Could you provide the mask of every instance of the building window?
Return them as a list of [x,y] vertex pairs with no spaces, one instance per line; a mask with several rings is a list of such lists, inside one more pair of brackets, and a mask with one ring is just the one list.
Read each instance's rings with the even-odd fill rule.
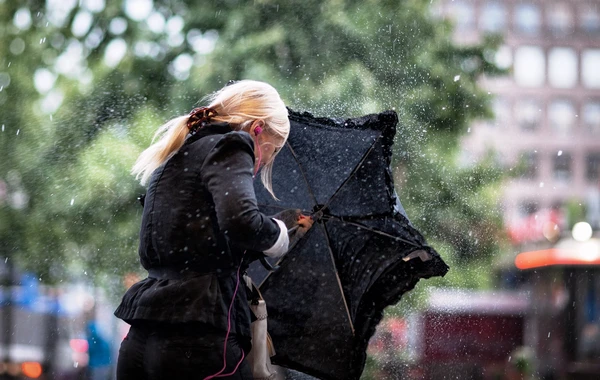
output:
[[575,86],[577,82],[578,72],[577,55],[574,49],[558,47],[550,50],[548,57],[548,76],[549,82],[553,87],[560,88],[571,88]]
[[583,126],[589,133],[593,134],[600,135],[600,101],[588,101],[583,105],[582,110],[582,114]]
[[515,6],[515,31],[522,34],[529,35],[536,35],[539,33],[541,22],[541,18],[540,11],[537,5],[529,3],[520,3]]
[[589,153],[586,158],[586,180],[593,182],[600,180],[600,152],[596,152],[592,153]]
[[574,127],[576,114],[574,105],[571,101],[564,99],[559,99],[557,100],[553,100],[548,106],[548,117],[551,128],[560,135],[568,135],[573,128]]
[[573,32],[574,24],[574,20],[573,13],[571,8],[568,4],[563,2],[559,2],[551,5],[547,8],[547,21],[549,30],[556,36],[563,36],[569,34]]
[[474,13],[473,4],[466,1],[457,0],[450,3],[449,14],[450,18],[456,26],[456,30],[461,31],[465,31],[473,29],[474,25]]
[[582,81],[585,87],[592,88],[600,88],[600,49],[588,49],[583,51],[582,56]]
[[497,50],[494,59],[495,63],[499,68],[504,69],[510,69],[513,64],[513,60],[511,48],[505,45],[501,45]]
[[579,9],[580,28],[584,33],[591,34],[600,34],[600,12],[598,4],[582,4]]
[[499,126],[503,129],[507,129],[510,124],[511,118],[511,110],[510,105],[507,100],[503,97],[497,96],[499,97],[494,98],[492,106],[494,114],[495,121],[495,125]]
[[555,179],[559,181],[566,181],[570,180],[571,176],[571,171],[572,159],[570,153],[559,152],[559,154],[554,157],[554,161],[553,174]]
[[540,107],[541,109],[539,102],[531,99],[524,99],[518,102],[515,106],[515,116],[518,124],[521,129],[525,131],[532,131],[537,130],[541,122],[541,117],[542,113]]
[[532,215],[536,213],[540,210],[539,202],[535,200],[525,200],[520,203],[518,208],[519,210],[519,214],[524,217]]
[[539,160],[539,156],[537,152],[526,152],[521,154],[519,166],[520,166],[520,171],[522,179],[527,179],[532,180],[536,178],[538,173]]
[[539,47],[533,46],[523,46],[516,49],[514,63],[514,77],[517,84],[524,87],[539,87],[543,85],[545,81],[545,58],[543,50]]
[[491,32],[495,33],[503,31],[505,28],[507,15],[505,5],[499,2],[486,2],[483,6],[480,17],[480,28],[487,32]]

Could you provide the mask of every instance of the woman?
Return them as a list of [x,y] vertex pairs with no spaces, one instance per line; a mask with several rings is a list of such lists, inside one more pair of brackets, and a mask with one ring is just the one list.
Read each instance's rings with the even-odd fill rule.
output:
[[298,210],[287,210],[271,218],[259,212],[253,186],[253,178],[261,167],[261,180],[271,195],[271,170],[274,158],[287,139],[290,129],[287,110],[275,89],[265,83],[253,81],[239,81],[225,87],[211,96],[209,106],[194,109],[189,115],[173,119],[157,131],[160,138],[140,155],[132,171],[148,186],[141,226],[139,253],[141,264],[149,273],[149,277],[130,287],[114,315],[131,324],[130,332],[121,345],[116,375],[119,380],[142,379],[209,379],[215,377],[233,379],[252,379],[251,371],[244,358],[250,348],[250,314],[244,286],[240,286],[240,276],[250,261],[263,254],[274,257],[280,256],[312,226],[312,220],[302,216]]

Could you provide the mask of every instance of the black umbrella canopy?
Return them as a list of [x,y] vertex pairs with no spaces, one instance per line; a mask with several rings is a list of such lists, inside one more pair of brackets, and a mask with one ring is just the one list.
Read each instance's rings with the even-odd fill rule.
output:
[[392,146],[398,120],[396,113],[392,111],[346,120],[316,118],[309,114],[290,111],[291,132],[288,142],[277,157],[273,171],[273,190],[280,200],[275,200],[260,186],[256,186],[257,197],[263,213],[272,214],[284,209],[297,208],[315,215],[316,223],[301,241],[278,263],[279,270],[268,272],[254,263],[248,272],[259,285],[269,310],[269,330],[277,350],[276,363],[323,379],[358,379],[364,367],[368,342],[381,318],[385,307],[398,302],[403,294],[413,288],[420,279],[444,275],[449,268],[407,219],[394,188],[391,167]]

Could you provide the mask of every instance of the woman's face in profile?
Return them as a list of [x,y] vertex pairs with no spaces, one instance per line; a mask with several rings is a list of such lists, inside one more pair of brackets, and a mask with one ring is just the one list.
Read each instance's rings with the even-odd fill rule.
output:
[[267,131],[259,134],[257,139],[260,146],[261,153],[262,157],[260,157],[260,164],[259,159],[258,149],[255,149],[256,158],[255,165],[258,165],[254,168],[257,169],[271,162],[274,157],[281,149],[286,142],[279,136],[275,136]]

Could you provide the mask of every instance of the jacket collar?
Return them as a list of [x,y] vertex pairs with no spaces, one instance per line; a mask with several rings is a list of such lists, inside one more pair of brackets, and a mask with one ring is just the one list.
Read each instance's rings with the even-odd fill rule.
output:
[[224,122],[220,123],[214,123],[208,124],[198,130],[187,138],[185,143],[191,143],[196,141],[204,137],[217,134],[225,134],[233,131],[233,130],[229,123]]

